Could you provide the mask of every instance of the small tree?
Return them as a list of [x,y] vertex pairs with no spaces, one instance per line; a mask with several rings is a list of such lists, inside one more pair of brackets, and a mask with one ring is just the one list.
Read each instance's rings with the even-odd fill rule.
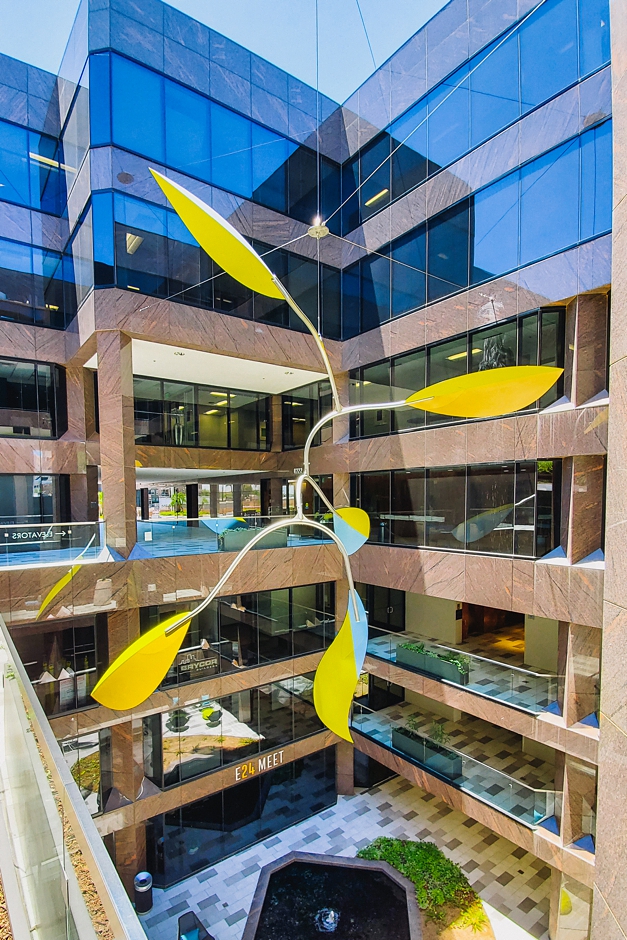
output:
[[172,495],[170,502],[170,508],[174,511],[177,516],[185,511],[186,497],[184,493],[175,490]]

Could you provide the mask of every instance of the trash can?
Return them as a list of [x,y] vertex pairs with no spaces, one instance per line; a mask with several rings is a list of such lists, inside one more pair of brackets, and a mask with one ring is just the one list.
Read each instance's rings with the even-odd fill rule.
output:
[[149,872],[143,871],[137,874],[134,879],[134,885],[135,907],[137,914],[143,914],[149,912],[152,908],[153,904],[152,889],[152,877]]

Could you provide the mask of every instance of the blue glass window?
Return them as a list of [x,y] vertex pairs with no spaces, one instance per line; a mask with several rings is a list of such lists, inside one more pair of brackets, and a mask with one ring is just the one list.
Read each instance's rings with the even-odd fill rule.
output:
[[110,57],[107,52],[90,56],[89,63],[90,124],[91,145],[95,146],[110,143],[111,139],[110,71]]
[[2,185],[2,199],[5,201],[29,205],[30,201],[28,147],[28,132],[23,129],[0,121],[0,181]]
[[113,141],[118,145],[163,162],[165,157],[164,148],[164,78],[139,65],[117,56],[112,57]]
[[523,265],[558,251],[577,242],[579,235],[579,141],[574,140],[537,159],[521,170],[521,200],[520,205],[521,219],[519,264]]
[[391,182],[390,177],[390,135],[384,134],[366,148],[361,155],[361,187],[360,191],[361,213],[361,219],[364,220],[386,206],[390,201]]
[[518,36],[514,34],[504,41],[501,39],[486,50],[484,59],[478,67],[474,68],[470,76],[471,146],[475,146],[490,137],[518,117],[520,112],[518,71]]
[[416,230],[393,242],[391,251],[392,263],[392,317],[397,316],[423,305],[426,300],[426,226],[422,225]]
[[358,227],[360,219],[359,214],[359,198],[356,191],[359,184],[359,154],[351,160],[344,164],[342,168],[342,201],[344,204],[341,211],[342,217],[342,231],[346,234]]
[[612,223],[612,125],[611,121],[581,136],[581,217],[580,238],[583,240],[610,230]]
[[521,82],[523,112],[550,98],[569,85],[578,80],[577,0],[547,0],[537,13],[524,24],[520,30]]
[[361,260],[362,292],[362,308],[361,327],[362,331],[373,329],[390,318],[390,261],[387,257],[374,256]]
[[208,100],[192,92],[173,82],[166,81],[165,90],[166,162],[183,172],[211,182],[210,111],[210,104]]
[[469,79],[464,77],[468,70],[467,64],[444,82],[429,96],[428,102],[429,112],[428,139],[429,161],[439,167],[447,166],[468,150],[469,144]]
[[579,0],[580,69],[580,73],[582,77],[589,74],[610,61],[610,37],[609,0]]
[[360,285],[359,262],[343,271],[342,276],[342,310],[343,340],[359,334],[360,329]]
[[96,285],[103,286],[114,284],[114,235],[113,212],[113,193],[95,193],[92,197],[94,270],[94,280]]
[[396,198],[416,186],[426,178],[428,170],[427,165],[427,136],[426,105],[424,101],[394,123],[389,130],[392,140],[392,148],[394,152],[392,159],[392,198]]
[[251,124],[248,120],[212,102],[211,108],[212,118],[212,154],[213,182],[218,186],[247,197],[252,196]]
[[473,282],[485,280],[515,268],[518,262],[519,181],[519,173],[515,172],[477,193],[473,198],[474,214],[473,237],[471,243],[471,269]]
[[287,162],[290,155],[297,149],[296,145],[258,125],[252,125],[252,184],[255,201],[281,212],[285,212],[287,205]]
[[433,301],[468,285],[469,243],[469,204],[467,200],[441,214],[428,224],[428,300]]

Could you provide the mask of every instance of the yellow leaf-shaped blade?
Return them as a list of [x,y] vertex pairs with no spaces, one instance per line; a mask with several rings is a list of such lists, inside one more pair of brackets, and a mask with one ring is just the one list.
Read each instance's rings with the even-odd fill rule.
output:
[[553,386],[562,373],[562,369],[549,366],[513,366],[471,373],[446,380],[428,387],[408,398],[405,403],[421,410],[449,416],[470,418],[493,417],[519,411],[537,400]]
[[165,676],[176,656],[187,631],[189,620],[185,622],[168,637],[165,633],[168,627],[181,617],[192,615],[179,613],[169,618],[143,635],[122,652],[101,678],[92,691],[92,697],[102,705],[116,711],[136,708],[153,693]]
[[346,740],[352,742],[348,722],[352,700],[365,657],[368,638],[368,630],[367,617],[361,599],[356,595],[357,618],[354,613],[350,596],[347,612],[340,630],[319,663],[314,680],[314,703],[318,716],[327,728]]
[[261,294],[283,300],[284,296],[272,280],[272,273],[252,247],[233,226],[204,202],[181,186],[151,168],[152,175],[188,230],[212,259],[231,276],[247,287]]

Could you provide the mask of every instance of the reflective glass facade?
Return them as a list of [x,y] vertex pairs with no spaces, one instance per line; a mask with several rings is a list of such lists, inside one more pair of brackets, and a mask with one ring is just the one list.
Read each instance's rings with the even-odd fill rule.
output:
[[[524,314],[515,319],[505,320],[496,325],[459,335],[440,343],[430,345],[351,372],[351,404],[364,404],[405,399],[425,387],[470,372],[519,365],[548,365],[562,368],[564,364],[564,309],[553,307]],[[454,422],[453,418],[424,412],[408,407],[390,411],[385,409],[369,411],[351,416],[351,438],[368,437]],[[563,384],[561,379],[541,399],[526,410],[545,408],[561,397]]]
[[372,472],[351,475],[351,505],[358,505],[369,514],[371,521],[370,542],[374,543],[534,557],[542,557],[559,545],[559,527],[561,490],[559,461],[518,462],[460,467]]
[[[609,0],[548,0],[518,27],[495,40],[441,82],[389,126],[383,135],[368,144],[343,167],[342,230],[346,234],[391,202],[495,135],[530,111],[610,62]],[[360,192],[352,195],[360,185]]]
[[144,773],[159,788],[167,788],[226,766],[242,762],[322,730],[323,726],[316,714],[313,704],[313,673],[212,700],[206,697],[200,703],[144,719]]
[[56,438],[62,435],[67,428],[67,409],[65,379],[65,370],[61,367],[50,364],[0,358],[0,437]]
[[[335,634],[335,582],[326,582],[276,590],[229,596],[217,599],[199,615],[191,620],[188,632],[175,661],[162,683],[163,688],[245,668],[273,662],[325,649]],[[186,609],[179,604],[140,608],[141,631],[145,632],[176,611]]]
[[134,377],[135,405],[135,438],[137,443],[170,446],[223,448],[264,451],[269,448],[268,422],[269,418],[269,397],[252,392],[244,392],[150,378]]
[[214,862],[233,854],[333,805],[336,800],[335,773],[335,749],[331,747],[248,780],[171,812],[150,819],[147,829],[147,860],[155,885],[162,887],[180,880],[210,865]]

